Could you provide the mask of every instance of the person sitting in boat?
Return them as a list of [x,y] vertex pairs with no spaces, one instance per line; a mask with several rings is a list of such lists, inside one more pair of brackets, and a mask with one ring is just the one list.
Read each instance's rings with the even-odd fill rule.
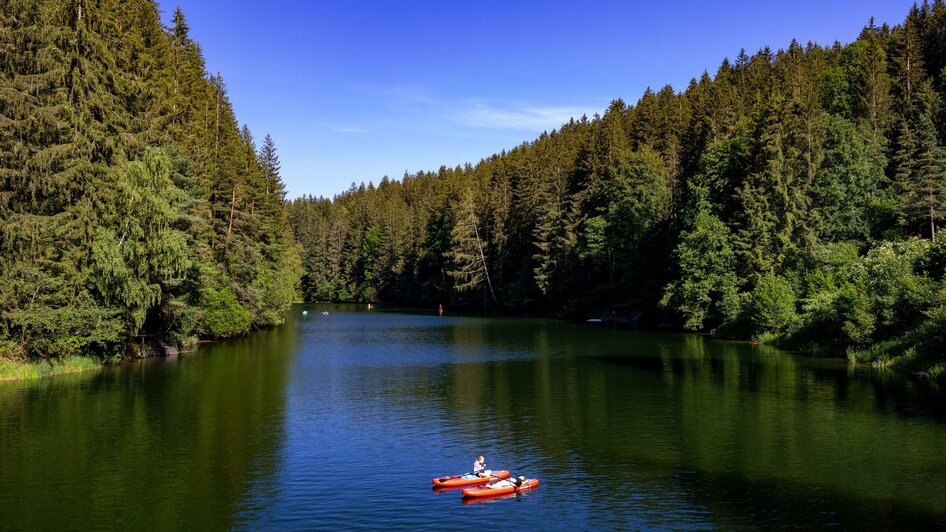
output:
[[484,456],[478,456],[473,465],[473,474],[477,476],[482,477],[490,476],[491,471],[487,470]]

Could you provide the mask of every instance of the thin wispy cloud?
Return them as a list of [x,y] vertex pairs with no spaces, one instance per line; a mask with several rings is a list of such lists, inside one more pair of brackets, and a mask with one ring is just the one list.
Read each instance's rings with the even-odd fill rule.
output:
[[512,106],[505,108],[480,101],[472,101],[466,103],[464,111],[456,116],[457,120],[467,125],[484,128],[507,129],[529,131],[536,131],[556,129],[573,118],[578,119],[584,115],[590,116],[601,110],[590,107],[568,106]]
[[362,128],[350,126],[335,126],[333,130],[340,133],[359,134],[363,134],[368,133],[368,130]]
[[415,85],[378,85],[356,84],[351,86],[351,91],[359,94],[384,100],[395,103],[406,104],[435,104],[435,99],[424,87]]
[[366,134],[370,132],[368,129],[349,124],[334,122],[329,122],[325,121],[321,122],[321,126],[324,130],[339,133],[355,135],[359,135]]

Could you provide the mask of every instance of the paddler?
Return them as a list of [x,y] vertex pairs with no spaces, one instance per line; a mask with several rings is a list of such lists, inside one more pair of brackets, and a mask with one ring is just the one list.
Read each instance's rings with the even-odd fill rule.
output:
[[472,470],[474,475],[481,477],[490,476],[490,471],[486,470],[485,457],[481,455],[476,458]]

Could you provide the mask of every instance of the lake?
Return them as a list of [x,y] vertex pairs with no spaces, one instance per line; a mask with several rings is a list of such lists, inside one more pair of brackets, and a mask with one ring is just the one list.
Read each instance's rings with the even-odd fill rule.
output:
[[[0,529],[358,529],[403,528],[432,530],[531,527],[554,529],[697,529],[762,527],[915,528],[946,527],[946,393],[934,384],[911,381],[896,373],[782,352],[770,347],[714,340],[695,335],[630,331],[544,319],[458,317],[327,306],[294,307],[285,325],[227,342],[202,345],[194,353],[109,367],[100,372],[52,377],[35,382],[0,382]],[[431,477],[467,471],[478,453],[487,456],[487,466],[541,479],[539,488],[517,496],[468,503],[458,491],[433,491]]]

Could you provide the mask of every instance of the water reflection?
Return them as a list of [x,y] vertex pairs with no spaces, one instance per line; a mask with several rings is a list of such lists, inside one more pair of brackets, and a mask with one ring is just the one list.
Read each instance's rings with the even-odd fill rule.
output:
[[292,329],[260,332],[244,340],[204,347],[198,356],[181,356],[175,361],[156,360],[109,368],[99,373],[55,377],[32,383],[0,383],[0,528],[49,529],[119,528],[132,529],[217,528],[238,523],[242,516],[254,511],[254,503],[277,491],[272,483],[279,464],[285,412],[284,401],[288,364],[294,343]]
[[[851,371],[845,362],[806,359],[760,346],[709,341],[695,336],[624,333],[624,345],[616,345],[613,332],[551,331],[532,335],[536,361],[502,360],[487,364],[456,365],[451,372],[447,393],[465,413],[486,412],[511,433],[512,453],[522,454],[524,442],[541,450],[543,459],[532,464],[543,468],[543,474],[580,487],[576,491],[612,516],[625,514],[630,503],[635,525],[695,526],[707,519],[715,526],[762,524],[859,524],[901,526],[906,522],[929,523],[927,514],[946,515],[946,431],[942,425],[943,397],[930,387],[868,371]],[[491,429],[483,424],[476,433],[480,436]],[[456,338],[472,338],[464,330]]]
[[[199,355],[110,369],[104,372],[0,387],[0,524],[29,528],[234,527],[291,529],[350,528],[474,529],[485,522],[540,523],[557,528],[724,528],[758,526],[838,526],[848,528],[924,528],[946,519],[946,402],[937,387],[846,363],[788,354],[769,347],[709,340],[700,336],[622,331],[544,320],[475,318],[378,312],[335,306],[326,317],[313,308],[304,319],[297,312],[286,327],[260,332],[240,341],[203,346]],[[490,465],[541,479],[541,488],[523,496],[464,506],[458,492],[431,492],[430,477],[463,471],[482,452]]]

